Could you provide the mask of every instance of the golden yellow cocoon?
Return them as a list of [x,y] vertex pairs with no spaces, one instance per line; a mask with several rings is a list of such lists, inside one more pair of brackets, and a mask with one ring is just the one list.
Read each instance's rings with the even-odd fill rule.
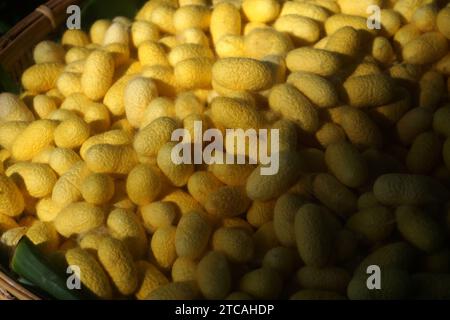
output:
[[96,205],[104,204],[111,200],[114,194],[115,190],[114,180],[110,176],[106,174],[100,173],[94,173],[84,178],[80,186],[80,190],[81,194],[86,202]]
[[169,180],[174,186],[180,187],[185,185],[190,177],[194,171],[194,165],[185,163],[175,164],[172,158],[172,151],[178,143],[176,142],[166,142],[159,150],[157,156],[157,163],[162,172]]
[[21,193],[18,188],[13,181],[4,174],[0,174],[0,214],[2,215],[14,217],[20,215],[24,209],[25,206],[24,199]]
[[211,16],[210,23],[210,32],[214,43],[221,39],[224,35],[240,35],[241,31],[241,18],[239,10],[232,4],[228,2],[223,2],[214,6]]
[[87,251],[80,248],[74,248],[68,250],[65,254],[66,261],[70,265],[78,266],[80,269],[80,280],[84,286],[86,286],[89,290],[100,298],[105,299],[112,299],[112,289],[107,275],[97,260]]
[[203,30],[207,30],[209,28],[211,16],[211,11],[207,6],[201,5],[184,5],[177,9],[173,16],[173,23],[176,33],[190,28],[199,28]]
[[105,220],[105,212],[100,208],[85,202],[77,202],[72,204],[71,204],[61,210],[54,221],[55,228],[59,233],[65,237],[69,237],[74,234],[78,234],[86,232],[96,228],[102,226]]
[[85,67],[81,79],[81,83],[83,91],[87,97],[95,101],[103,98],[112,84],[114,72],[114,60],[111,54],[104,51],[96,50],[89,55],[86,61]]
[[294,14],[280,16],[275,22],[273,27],[279,32],[285,33],[289,35],[294,42],[299,45],[302,44],[310,44],[314,43],[319,40],[320,34],[320,26],[317,22],[312,19]]
[[193,58],[184,60],[176,64],[174,70],[174,74],[177,80],[177,84],[181,87],[185,89],[194,89],[203,88],[207,89],[211,87],[212,71],[212,67],[214,63],[212,59],[208,58]]
[[52,200],[61,206],[65,206],[73,202],[80,200],[82,197],[80,190],[81,184],[84,178],[91,173],[83,161],[80,161],[75,164],[65,173],[61,176],[55,184],[52,194]]
[[241,263],[245,263],[249,261],[253,258],[254,252],[254,243],[253,238],[249,235],[247,231],[241,228],[233,227],[223,227],[216,230],[213,235],[212,240],[212,245],[214,250],[222,253],[232,262]]
[[36,64],[26,69],[22,76],[21,81],[24,88],[27,90],[34,92],[45,92],[51,89],[55,88],[56,82],[60,74],[64,68],[64,64],[57,62],[48,62],[44,63]]
[[53,221],[55,219],[59,212],[63,207],[52,200],[50,196],[46,198],[42,198],[36,205],[36,214],[40,221],[49,222],[49,221]]
[[188,43],[184,43],[186,44],[181,44],[174,47],[170,52],[168,56],[169,61],[171,66],[175,66],[178,63],[184,60],[194,58],[213,58],[213,54],[210,48],[198,44]]
[[64,46],[69,47],[76,46],[83,47],[89,44],[89,38],[87,34],[83,31],[78,29],[67,29],[63,34],[61,41],[61,42]]
[[141,122],[144,111],[151,100],[158,96],[158,92],[157,88],[155,84],[151,79],[142,77],[136,77],[129,81],[124,90],[124,103],[126,116],[129,122],[133,127],[138,128],[140,127]]
[[150,41],[145,41],[140,44],[138,48],[138,58],[142,65],[147,66],[157,65],[161,65],[168,66],[169,64],[166,54],[165,49],[163,45],[155,41],[149,40]]
[[17,179],[22,181],[29,195],[36,198],[41,198],[49,195],[52,191],[57,179],[56,175],[49,165],[41,163],[35,163],[19,162],[8,167],[5,173],[14,180]]
[[128,174],[126,186],[128,195],[132,201],[138,205],[143,206],[148,204],[154,200],[158,196],[161,191],[162,187],[162,183],[160,175],[154,167],[144,164],[139,164],[131,170],[129,174]]
[[227,296],[231,289],[232,279],[230,266],[224,254],[217,251],[210,251],[199,262],[197,267],[196,276],[198,285],[201,292],[206,299],[222,299]]
[[146,298],[151,292],[161,286],[170,283],[166,276],[153,265],[145,261],[141,260],[136,263],[139,279],[140,284],[138,290],[135,295],[137,299],[142,300]]
[[336,74],[342,65],[342,60],[338,54],[324,50],[306,47],[300,47],[302,48],[295,49],[289,52],[286,57],[286,62],[287,68],[291,71],[299,71],[315,73],[322,76],[327,77]]
[[269,104],[272,110],[281,113],[285,118],[294,122],[304,131],[311,133],[317,131],[319,124],[318,114],[313,104],[299,91],[291,84],[281,84],[273,87],[270,92],[269,97]]
[[34,116],[23,101],[17,96],[13,94],[4,92],[5,93],[0,93],[0,104],[3,106],[0,109],[0,120],[5,122],[12,121],[30,121],[34,120]]
[[151,243],[151,252],[156,261],[161,268],[166,269],[170,269],[177,257],[176,246],[175,248],[176,239],[175,241],[176,233],[176,228],[170,225],[158,228],[152,236]]
[[33,108],[36,114],[42,119],[42,118],[46,118],[51,112],[55,111],[58,107],[56,99],[48,96],[46,95],[36,95],[33,99]]
[[180,220],[176,229],[175,240],[176,254],[180,257],[187,257],[193,259],[200,258],[204,252],[208,244],[212,229],[207,220],[199,212],[191,212],[183,215]]
[[249,272],[243,275],[239,282],[239,287],[241,291],[250,295],[258,299],[276,299],[280,295],[282,288],[282,279],[274,270],[267,268],[263,267]]
[[174,224],[177,220],[178,214],[178,208],[174,203],[166,201],[156,201],[144,206],[140,207],[140,211],[142,218],[144,226],[149,233],[154,233],[156,229],[166,226]]
[[136,265],[130,252],[122,241],[109,237],[104,237],[100,243],[97,251],[99,260],[101,264],[111,278],[113,283],[119,292],[123,295],[130,295],[134,293],[138,286],[138,277]]
[[61,148],[67,148],[72,149],[80,147],[90,136],[90,128],[88,124],[82,119],[77,117],[70,119],[66,120],[60,123],[54,132],[54,140],[56,145]]
[[272,76],[272,73],[268,65],[262,62],[248,58],[225,58],[217,61],[214,65],[212,71],[212,75],[213,81],[216,81],[220,85],[233,90],[237,90],[260,91],[268,88],[272,85],[274,80]]
[[275,0],[244,0],[242,4],[242,8],[243,12],[248,20],[252,22],[269,22],[274,20],[278,15],[280,11],[280,4]]
[[145,255],[147,248],[147,239],[144,227],[143,227],[137,214],[129,210],[117,208],[110,212],[106,222],[109,232],[113,237],[122,241],[127,247],[135,259],[136,258],[140,258]]
[[157,41],[160,36],[159,29],[155,25],[148,21],[134,21],[131,27],[131,37],[133,45],[137,48],[145,41]]
[[36,63],[57,62],[63,63],[65,54],[64,48],[60,45],[54,42],[50,41],[40,41],[36,46],[33,51],[33,58]]
[[94,172],[100,173],[123,174],[128,174],[137,163],[138,159],[136,152],[131,145],[121,145],[101,144],[97,144],[87,150],[85,158],[86,164],[89,169]]
[[156,156],[161,147],[167,142],[171,140],[171,136],[173,131],[178,127],[176,122],[174,119],[167,117],[161,117],[156,119],[149,124],[145,127],[140,130],[136,135],[133,146],[136,151],[139,155],[148,156]]

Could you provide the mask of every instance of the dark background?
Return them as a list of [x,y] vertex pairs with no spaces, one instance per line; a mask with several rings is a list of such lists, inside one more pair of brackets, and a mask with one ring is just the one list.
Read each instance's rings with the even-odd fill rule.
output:
[[[87,30],[94,21],[101,18],[112,18],[119,15],[131,18],[135,15],[137,11],[147,0],[87,0],[82,2],[82,28]],[[34,10],[40,5],[45,3],[45,0],[0,0],[0,36],[7,32],[12,27],[23,18]]]

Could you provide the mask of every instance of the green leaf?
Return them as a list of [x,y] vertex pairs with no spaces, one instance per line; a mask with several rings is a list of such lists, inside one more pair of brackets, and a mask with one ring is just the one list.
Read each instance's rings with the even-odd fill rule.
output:
[[90,299],[94,298],[91,293],[84,288],[81,290],[70,290],[67,288],[66,279],[67,275],[61,272],[58,267],[53,264],[51,259],[43,254],[39,249],[39,247],[35,245],[25,236],[19,242],[15,250],[14,255],[11,261],[11,269],[18,275],[53,297],[57,299],[70,300],[76,300],[86,298]]

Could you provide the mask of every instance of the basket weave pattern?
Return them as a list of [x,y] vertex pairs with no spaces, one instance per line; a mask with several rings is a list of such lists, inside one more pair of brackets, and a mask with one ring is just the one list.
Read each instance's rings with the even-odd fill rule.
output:
[[[5,71],[9,74],[14,81],[20,83],[21,75],[26,68],[33,64],[32,51],[35,45],[41,41],[46,39],[64,25],[67,16],[66,11],[68,6],[80,3],[82,0],[50,0],[31,13],[19,22],[4,35],[0,39],[0,64]],[[31,292],[9,276],[0,270],[0,300],[40,300],[39,297]]]

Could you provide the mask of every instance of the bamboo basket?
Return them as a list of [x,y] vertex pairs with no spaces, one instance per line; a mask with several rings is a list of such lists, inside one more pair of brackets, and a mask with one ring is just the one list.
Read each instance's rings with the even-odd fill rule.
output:
[[[75,4],[79,4],[82,0],[51,0],[37,8],[31,13],[19,22],[3,36],[0,39],[0,65],[11,77],[15,82],[20,83],[20,78],[23,71],[33,63],[32,51],[35,45],[41,41],[55,35],[63,27],[67,17],[66,11],[68,6]],[[0,268],[0,300],[40,300],[43,299],[19,283]],[[7,269],[7,266],[2,267]]]

